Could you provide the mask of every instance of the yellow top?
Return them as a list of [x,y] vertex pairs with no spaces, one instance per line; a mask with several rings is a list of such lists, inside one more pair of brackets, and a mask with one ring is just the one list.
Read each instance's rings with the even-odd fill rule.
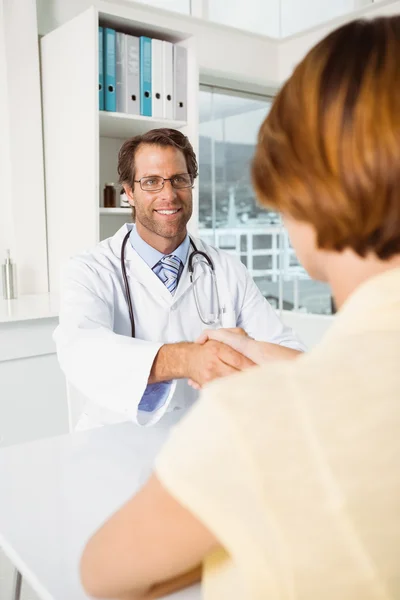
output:
[[400,598],[400,269],[393,269],[366,282],[348,299],[322,342],[310,353],[293,362],[277,363],[255,368],[209,386],[199,402],[173,432],[157,461],[156,472],[163,485],[219,538],[223,549],[207,557],[204,567],[204,600],[383,600]]

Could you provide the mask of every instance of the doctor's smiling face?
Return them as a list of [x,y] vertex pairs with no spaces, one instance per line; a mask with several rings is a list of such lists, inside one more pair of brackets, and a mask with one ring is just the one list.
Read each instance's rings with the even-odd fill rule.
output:
[[[187,232],[186,226],[192,214],[192,181],[188,174],[188,169],[183,152],[178,148],[145,143],[140,145],[135,152],[134,188],[124,185],[130,203],[135,209],[135,222],[138,233],[147,243],[161,252],[167,254],[172,253],[182,242],[186,236]],[[155,191],[143,189],[147,186],[154,187],[159,177],[169,180],[160,183],[163,187]],[[190,183],[189,187],[178,187]]]

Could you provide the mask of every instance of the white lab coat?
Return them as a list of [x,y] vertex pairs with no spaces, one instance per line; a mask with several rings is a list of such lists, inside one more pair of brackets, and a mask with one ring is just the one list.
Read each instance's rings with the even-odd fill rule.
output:
[[[162,407],[151,413],[138,412],[138,405],[146,388],[153,361],[162,344],[195,340],[206,327],[199,318],[186,262],[174,296],[128,243],[126,247],[125,260],[135,319],[136,339],[130,337],[131,327],[121,271],[120,253],[123,239],[131,225],[125,224],[114,236],[98,244],[94,250],[71,259],[62,274],[60,316],[60,322],[54,334],[59,361],[68,381],[86,397],[86,403],[79,428],[127,420],[132,420],[140,424],[150,425],[158,421],[166,411],[180,409],[180,413],[193,404],[199,394],[183,380],[173,381],[167,402]],[[283,325],[274,310],[264,298],[242,263],[234,257],[199,240],[195,240],[198,249],[207,253],[214,263],[220,303],[223,310],[222,327],[243,327],[249,335],[258,340],[268,341],[304,351],[304,346],[291,329]]]

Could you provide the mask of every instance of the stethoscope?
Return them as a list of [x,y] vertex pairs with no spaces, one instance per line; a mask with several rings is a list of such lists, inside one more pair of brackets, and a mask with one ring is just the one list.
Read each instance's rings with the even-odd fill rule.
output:
[[[198,250],[192,238],[189,236],[190,243],[193,249],[188,258],[188,269],[190,276],[190,281],[192,285],[197,311],[200,318],[203,323],[208,326],[215,326],[220,320],[221,314],[218,290],[215,273],[215,268],[212,260],[205,252]],[[206,264],[212,279],[212,284],[215,296],[217,309],[214,314],[210,312],[210,318],[208,318],[202,313],[197,293],[196,282],[194,275],[195,265],[199,263]],[[121,268],[125,289],[127,303],[131,325],[131,336],[135,338],[135,322],[132,301],[126,269],[125,262],[125,248],[131,233],[130,230],[124,237],[121,248]]]

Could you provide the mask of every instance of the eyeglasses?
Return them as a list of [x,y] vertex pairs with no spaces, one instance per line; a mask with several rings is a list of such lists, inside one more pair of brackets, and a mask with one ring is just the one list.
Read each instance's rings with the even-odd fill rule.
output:
[[139,183],[142,190],[154,192],[162,190],[166,181],[170,181],[172,186],[176,189],[181,189],[188,188],[193,186],[193,176],[188,173],[183,173],[181,174],[177,174],[170,178],[164,178],[160,176],[147,176],[142,178],[138,180],[134,180],[134,182]]

